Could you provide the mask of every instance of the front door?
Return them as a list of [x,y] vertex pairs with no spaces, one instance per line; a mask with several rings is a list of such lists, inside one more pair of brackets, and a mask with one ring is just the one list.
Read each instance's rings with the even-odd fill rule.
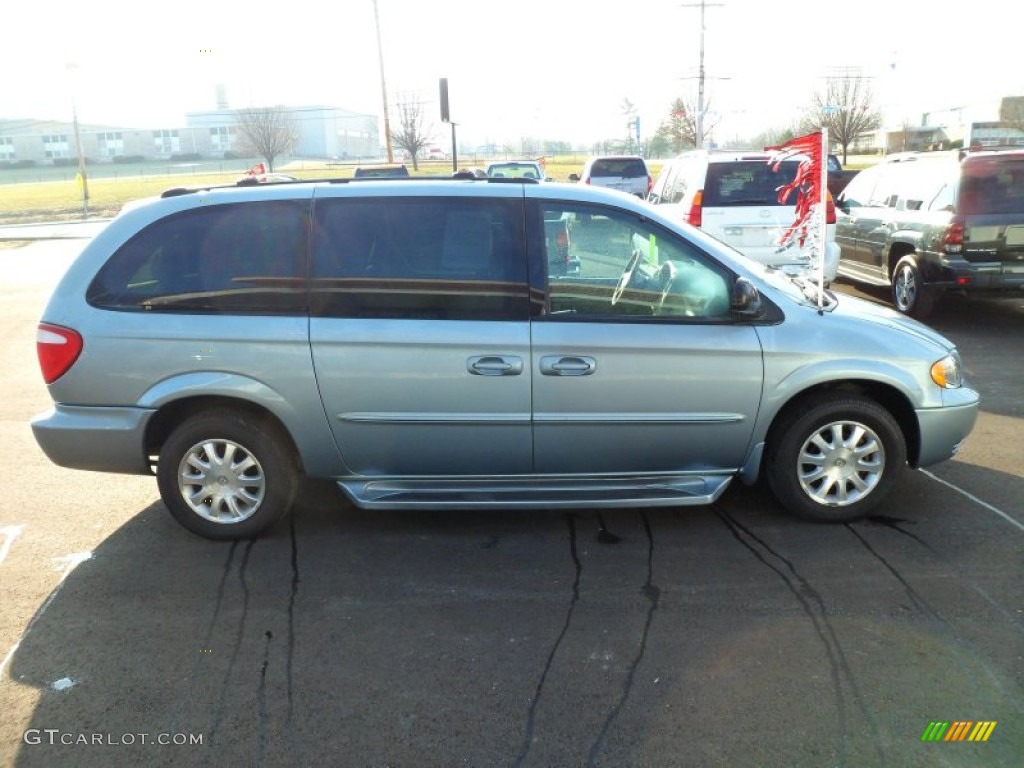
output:
[[[531,223],[559,214],[570,221],[570,255],[580,262],[579,274],[547,276],[547,312],[532,323],[533,371],[534,462],[537,473],[617,473],[730,471],[740,466],[746,456],[761,396],[763,374],[761,349],[755,328],[731,319],[729,301],[730,273],[684,239],[632,213],[618,209],[539,200],[529,207]],[[544,239],[531,237],[531,247]]]

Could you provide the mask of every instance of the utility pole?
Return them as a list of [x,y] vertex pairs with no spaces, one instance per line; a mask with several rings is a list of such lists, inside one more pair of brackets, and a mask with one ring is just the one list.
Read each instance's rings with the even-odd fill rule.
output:
[[373,0],[374,14],[375,21],[382,95],[384,127],[388,163],[394,163],[394,158],[389,113],[383,56],[377,0]]
[[700,7],[700,36],[698,82],[698,98],[697,113],[695,121],[695,145],[697,149],[703,148],[704,136],[703,128],[705,113],[705,101],[704,97],[705,85],[705,69],[704,65],[705,43],[705,8],[710,7],[722,7],[722,3],[708,3],[703,0],[699,3],[680,4],[680,7]]
[[82,144],[78,119],[76,98],[77,84],[76,80],[78,65],[70,62],[66,66],[67,71],[71,73],[72,81],[71,87],[72,93],[72,106],[73,128],[76,143],[78,166],[78,179],[81,185],[83,198],[83,218],[88,218],[89,212],[89,190],[84,151]]

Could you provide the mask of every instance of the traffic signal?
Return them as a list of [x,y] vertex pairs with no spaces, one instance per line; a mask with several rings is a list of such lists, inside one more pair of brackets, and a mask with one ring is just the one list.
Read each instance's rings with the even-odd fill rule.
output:
[[448,91],[448,82],[447,78],[440,78],[440,109],[442,122],[450,122]]

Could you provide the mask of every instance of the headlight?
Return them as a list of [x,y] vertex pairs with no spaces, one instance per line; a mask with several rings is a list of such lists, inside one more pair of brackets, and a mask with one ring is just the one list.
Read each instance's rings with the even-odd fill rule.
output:
[[949,355],[931,365],[930,374],[932,379],[939,387],[950,389],[959,388],[962,384],[962,377],[959,360],[953,355]]

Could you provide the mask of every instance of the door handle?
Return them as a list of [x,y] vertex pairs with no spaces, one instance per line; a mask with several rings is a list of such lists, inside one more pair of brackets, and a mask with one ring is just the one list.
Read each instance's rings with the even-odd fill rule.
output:
[[540,370],[542,375],[555,376],[582,376],[594,374],[596,368],[596,359],[586,356],[566,356],[554,355],[542,357],[540,361]]
[[467,369],[470,374],[486,376],[508,376],[521,375],[523,368],[523,360],[518,357],[506,357],[490,355],[484,356],[474,356],[467,359]]

